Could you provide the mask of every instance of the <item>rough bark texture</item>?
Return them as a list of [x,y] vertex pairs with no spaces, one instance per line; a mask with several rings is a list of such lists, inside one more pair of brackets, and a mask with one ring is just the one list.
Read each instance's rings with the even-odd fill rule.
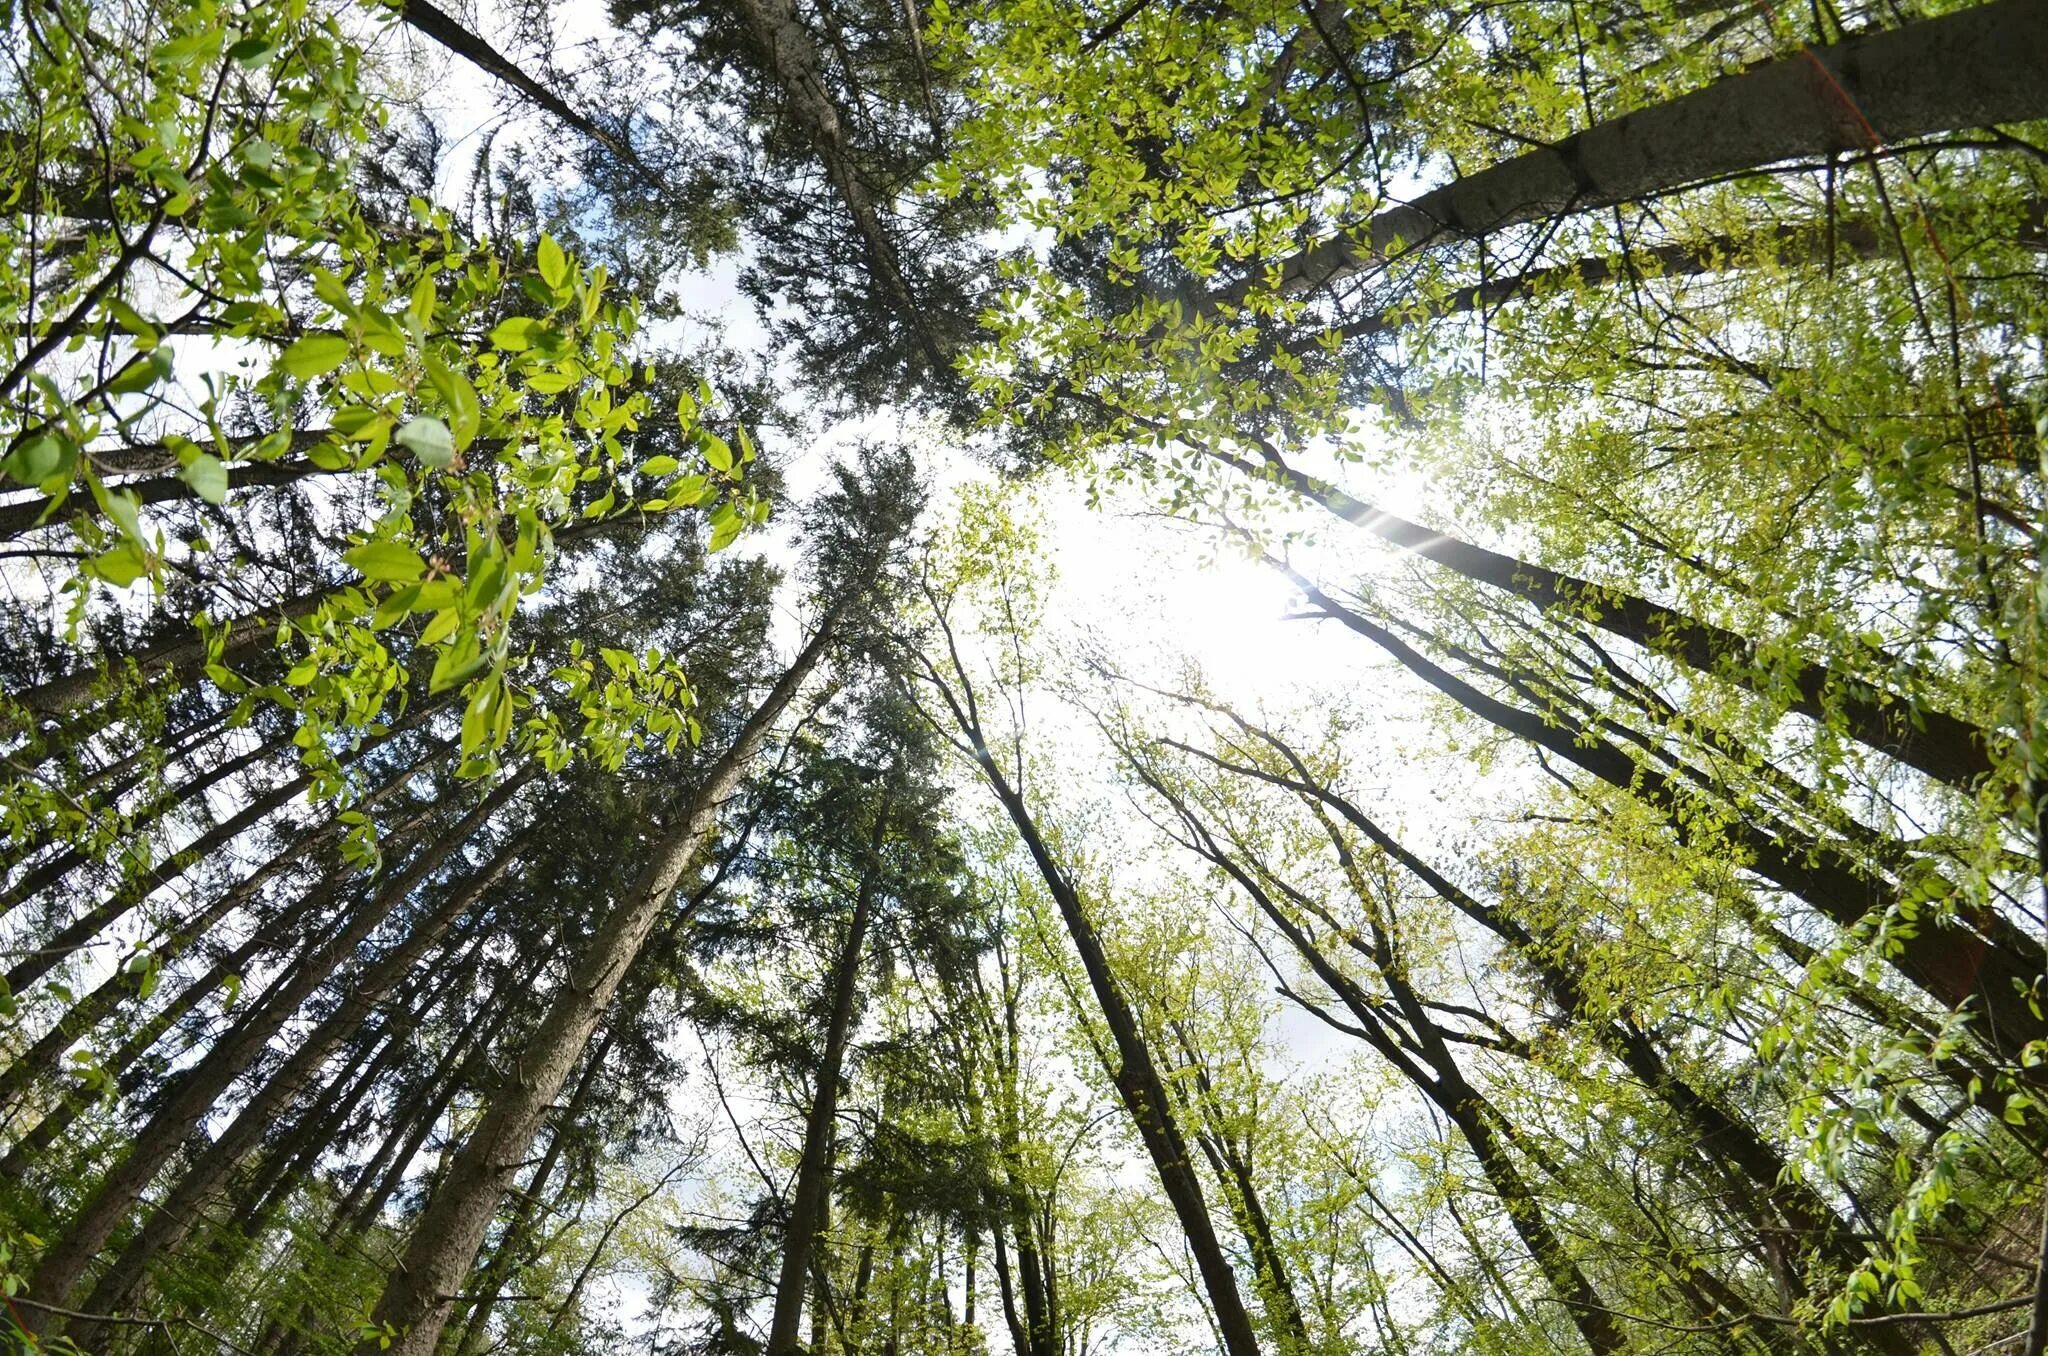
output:
[[[1683,841],[1721,850],[1731,846],[1746,854],[1746,868],[1796,896],[1840,926],[1855,929],[1898,897],[1897,887],[1859,872],[1823,843],[1796,837],[1786,841],[1743,819],[1725,825],[1721,836],[1703,832],[1690,813],[1694,796],[1684,784],[1652,767],[1639,765],[1626,752],[1581,726],[1555,723],[1491,697],[1433,663],[1386,629],[1326,596],[1302,575],[1286,570],[1317,608],[1380,646],[1409,671],[1483,720],[1559,757],[1659,810]],[[2048,1026],[2023,997],[2040,971],[2039,956],[2017,955],[1963,928],[1924,924],[1914,936],[1901,938],[1887,960],[1915,985],[1947,1009],[1973,1004],[1985,1020],[1975,1026],[1978,1036],[1999,1058],[2016,1060],[2023,1044],[2048,1035]]]
[[824,652],[837,617],[830,616],[751,716],[729,749],[709,766],[681,816],[656,847],[630,893],[598,923],[584,955],[477,1126],[459,1150],[418,1221],[404,1255],[373,1312],[371,1323],[390,1336],[367,1337],[356,1349],[359,1356],[433,1356],[455,1298],[474,1261],[500,1201],[540,1125],[680,880],[710,837],[724,801],[732,794],[762,739]]
[[[226,1129],[197,1157],[103,1273],[80,1308],[90,1314],[120,1314],[154,1256],[179,1244],[200,1218],[200,1206],[272,1129],[336,1050],[362,1027],[385,997],[410,974],[455,923],[494,885],[525,847],[530,834],[521,834],[509,843],[462,888],[450,891],[447,898],[391,949],[352,978],[335,1010],[297,1043],[287,1058],[246,1102]],[[75,1320],[68,1330],[74,1342],[88,1350],[100,1339],[101,1325]]]
[[[1280,291],[1299,294],[1342,281],[1396,251],[1447,238],[1474,238],[1507,226],[1651,197],[1705,181],[1797,158],[1864,150],[1903,138],[2048,116],[2048,83],[2040,77],[2041,54],[2048,49],[2048,0],[1999,0],[1988,5],[1796,53],[1681,97],[1621,116],[1460,179],[1406,204],[1380,212],[1353,235],[1321,242],[1286,261],[1280,271]],[[1210,303],[1239,304],[1262,279],[1228,288]]]
[[[816,1081],[787,1222],[766,1350],[768,1356],[793,1356],[799,1349],[799,1327],[814,1238],[821,1229],[830,1177],[829,1163],[836,1121],[838,1088],[858,984],[859,961],[877,892],[877,871],[872,862],[859,883],[855,907],[833,975],[834,1003],[816,1074]],[[878,814],[874,848],[879,849],[884,817]]]
[[[28,1289],[42,1303],[62,1306],[90,1263],[153,1180],[232,1083],[246,1071],[295,1011],[414,889],[483,826],[524,781],[516,777],[501,785],[372,897],[353,911],[340,930],[304,956],[247,1017],[212,1047],[194,1067],[182,1075],[121,1160],[110,1171],[39,1264]],[[51,1332],[57,1316],[32,1310],[28,1321],[41,1333]]]

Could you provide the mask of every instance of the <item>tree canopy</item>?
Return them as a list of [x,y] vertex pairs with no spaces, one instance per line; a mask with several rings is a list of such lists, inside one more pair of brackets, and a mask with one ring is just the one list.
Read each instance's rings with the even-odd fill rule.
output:
[[2045,1356],[2048,1321],[2048,0],[1251,5],[1243,0],[502,0],[27,0],[0,19],[0,1335],[51,1356],[573,1356],[1178,1356]]

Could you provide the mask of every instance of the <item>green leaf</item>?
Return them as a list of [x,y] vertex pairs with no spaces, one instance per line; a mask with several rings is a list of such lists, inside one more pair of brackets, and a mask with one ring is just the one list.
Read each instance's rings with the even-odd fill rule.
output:
[[13,449],[0,463],[0,470],[14,480],[28,484],[38,484],[68,469],[72,455],[66,443],[58,437],[46,433],[32,436]]
[[397,589],[379,603],[373,615],[371,626],[373,630],[384,630],[397,623],[413,611],[422,587],[416,584]]
[[280,364],[288,375],[300,380],[307,380],[329,372],[348,359],[352,348],[346,338],[338,335],[312,335],[297,340],[286,349],[280,359]]
[[560,287],[567,273],[567,261],[561,248],[549,235],[543,234],[539,242],[537,253],[537,262],[542,278],[551,289]]
[[425,466],[438,468],[451,465],[457,452],[452,435],[447,425],[437,418],[421,415],[409,420],[395,435],[397,441],[412,452]]
[[461,724],[461,750],[466,755],[471,755],[486,747],[495,720],[496,708],[502,696],[500,682],[494,678],[479,683],[468,701]]
[[215,456],[202,452],[190,463],[181,468],[178,474],[201,498],[215,505],[224,503],[229,487],[229,477],[225,465]]
[[737,538],[744,526],[744,522],[729,503],[722,504],[712,517],[713,531],[708,547],[709,551],[714,553],[723,550]]
[[436,611],[454,606],[462,595],[462,582],[456,578],[445,576],[424,582],[412,606],[413,612]]
[[486,662],[486,656],[480,653],[476,635],[472,632],[464,632],[456,642],[442,651],[430,676],[429,693],[442,692],[466,679]]
[[702,449],[708,463],[721,473],[730,474],[734,463],[732,452],[728,444],[714,435],[706,434],[702,440]]
[[140,544],[131,540],[124,540],[112,548],[92,558],[90,565],[94,574],[117,587],[127,587],[148,571],[148,557]]
[[277,50],[276,44],[267,38],[250,37],[235,43],[227,49],[227,56],[247,70],[254,71],[268,64]]
[[480,429],[481,410],[479,397],[473,385],[464,375],[434,357],[428,357],[425,364],[429,381],[447,409],[455,445],[458,451],[467,449]]
[[414,286],[408,310],[423,330],[431,322],[437,300],[437,293],[433,275],[429,273],[423,273]]
[[316,656],[307,656],[298,662],[286,675],[286,684],[296,687],[305,687],[310,685],[319,674],[319,662]]
[[453,634],[460,622],[460,613],[453,608],[446,608],[436,614],[420,634],[418,644],[422,646],[431,646]]
[[95,483],[96,496],[107,515],[115,521],[125,535],[139,543],[144,539],[139,517],[140,502],[132,493],[122,490],[110,490],[100,491]]
[[544,372],[535,373],[529,376],[526,383],[530,390],[543,394],[558,394],[576,385],[580,378],[572,373],[557,369]]
[[425,572],[425,564],[413,549],[400,543],[388,541],[373,541],[354,548],[344,554],[344,561],[359,571],[369,580],[408,583],[420,580]]
[[138,313],[131,305],[116,296],[107,300],[105,304],[109,315],[127,332],[136,339],[138,350],[145,353],[152,351],[161,341],[161,333],[156,326]]
[[679,462],[674,456],[660,455],[648,459],[639,469],[642,474],[652,477],[664,477],[674,474],[679,468]]
[[538,327],[536,321],[526,317],[516,317],[500,322],[489,335],[492,345],[500,350],[516,352],[532,348],[534,330]]
[[140,394],[168,378],[171,372],[171,358],[169,349],[156,347],[127,364],[108,385],[109,393],[119,395]]

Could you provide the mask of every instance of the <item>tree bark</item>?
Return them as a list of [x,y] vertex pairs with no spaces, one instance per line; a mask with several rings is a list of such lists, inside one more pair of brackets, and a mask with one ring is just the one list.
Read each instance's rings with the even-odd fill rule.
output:
[[426,0],[403,0],[399,13],[404,23],[451,53],[510,86],[561,123],[604,147],[659,192],[663,186],[661,178],[646,166],[624,138],[576,110],[484,40]]
[[[1512,915],[1471,895],[1401,844],[1349,800],[1313,779],[1304,761],[1278,737],[1231,714],[1237,727],[1275,749],[1293,770],[1293,777],[1280,777],[1257,768],[1212,760],[1227,770],[1280,785],[1330,808],[1444,901],[1500,939],[1535,974],[1554,1009],[1583,1028],[1694,1135],[1697,1148],[1736,1182],[1741,1198],[1765,1200],[1803,1241],[1846,1273],[1866,1258],[1830,1205],[1789,1167],[1784,1157],[1740,1115],[1672,1071],[1656,1043],[1627,1017],[1597,1014],[1577,978],[1583,967],[1565,946],[1540,940]],[[1882,1351],[1907,1356],[1917,1349],[1901,1328],[1884,1326],[1862,1334]],[[1751,1212],[1751,1223],[1765,1233],[1775,1227],[1774,1221]]]
[[[106,656],[117,666],[129,666],[146,685],[165,677],[184,682],[202,672],[207,661],[207,640],[195,631],[178,639],[162,641],[129,655]],[[89,701],[107,676],[97,664],[59,676],[10,696],[8,700],[39,720],[61,715]],[[224,639],[224,657],[230,659],[254,647],[272,635],[278,623],[311,615],[329,595],[330,590],[322,587],[295,595],[270,608],[228,622]]]
[[[1767,699],[1776,699],[1778,676],[1747,637],[1618,588],[1606,586],[1484,548],[1376,508],[1292,466],[1269,450],[1261,463],[1209,446],[1205,454],[1250,476],[1274,481],[1335,515],[1464,578],[1496,588],[1544,610],[1558,609],[1646,650],[1716,676]],[[1837,712],[1844,734],[1945,784],[1967,790],[1993,769],[1990,741],[1982,728],[1937,710],[1916,708],[1860,677],[1841,674],[1821,663],[1788,661],[1791,695],[1786,708],[1825,726]]]
[[[190,776],[176,787],[168,788],[123,818],[121,834],[112,851],[138,838],[173,809],[203,795],[212,788],[290,746],[291,734],[287,732],[262,741],[255,747]],[[65,848],[40,863],[0,895],[0,917],[20,904],[56,883],[93,856],[82,845]]]
[[[1959,12],[1802,51],[1674,99],[1618,117],[1468,176],[1376,215],[1350,234],[1317,243],[1278,265],[1278,292],[1296,295],[1336,284],[1397,253],[1439,240],[1475,238],[1507,226],[1639,200],[1801,157],[1874,150],[1899,138],[2048,117],[2048,86],[2039,77],[2039,54],[2048,48],[2048,4],[2041,0],[1997,0]],[[1202,309],[1239,306],[1256,290],[1266,290],[1271,269],[1212,294]]]
[[[1576,725],[1557,725],[1487,695],[1427,659],[1383,627],[1334,601],[1299,573],[1280,565],[1319,609],[1380,646],[1408,670],[1476,716],[1564,760],[1659,810],[1683,842],[1721,850],[1732,845],[1747,854],[1747,868],[1806,902],[1841,927],[1856,928],[1897,899],[1897,888],[1857,872],[1823,843],[1784,841],[1741,819],[1726,825],[1722,833],[1701,830],[1688,812],[1693,802],[1687,789],[1657,769],[1639,764],[1617,746]],[[1949,1010],[1974,1002],[1986,1020],[1977,1026],[1978,1037],[2002,1060],[2016,1060],[2022,1045],[2048,1034],[2048,1024],[2032,1010],[2025,995],[2040,973],[2039,957],[2018,956],[1961,927],[1935,928],[1926,921],[1911,937],[1895,936],[1896,950],[1886,958],[1916,986]]]
[[815,1085],[788,1215],[765,1356],[795,1356],[799,1349],[799,1328],[814,1239],[821,1229],[830,1183],[829,1161],[837,1122],[838,1087],[858,988],[859,962],[879,883],[879,852],[886,825],[887,805],[878,808],[868,864],[857,887],[855,906],[832,976],[833,1006],[815,1077]]
[[[973,758],[1019,834],[1060,913],[1114,1042],[1118,1065],[1111,1078],[1138,1131],[1200,1273],[1227,1356],[1259,1356],[1256,1334],[1237,1287],[1237,1278],[1218,1241],[1199,1180],[1172,1112],[1168,1094],[1079,894],[1058,865],[1023,800],[989,750],[979,720],[948,687],[937,685],[954,724],[971,745]],[[968,681],[955,662],[960,683]]]
[[1391,966],[1380,965],[1382,977],[1408,1017],[1412,1038],[1404,1042],[1387,1029],[1378,1006],[1329,958],[1238,861],[1221,848],[1179,799],[1154,782],[1195,836],[1199,851],[1224,870],[1282,933],[1321,982],[1342,1002],[1358,1025],[1354,1032],[1444,1113],[1457,1129],[1504,1206],[1511,1224],[1589,1348],[1598,1356],[1621,1356],[1630,1348],[1625,1336],[1585,1274],[1550,1225],[1541,1204],[1484,1114],[1483,1102],[1429,1022]]
[[[125,880],[108,898],[73,921],[5,973],[5,983],[18,994],[155,891],[183,876],[190,867],[201,862],[293,799],[317,780],[313,772],[303,772],[244,805],[239,811],[132,880]],[[407,718],[364,742],[356,757],[361,757],[421,725],[445,699],[420,704]]]
[[[467,882],[416,923],[406,937],[352,978],[337,1008],[296,1044],[287,1058],[242,1107],[228,1127],[199,1154],[174,1187],[153,1210],[101,1276],[80,1308],[92,1314],[120,1314],[154,1256],[179,1244],[199,1218],[200,1206],[279,1121],[337,1048],[360,1029],[388,993],[405,980],[462,916],[475,906],[528,846],[532,829],[516,834]],[[100,1340],[101,1325],[75,1319],[67,1333],[78,1346],[89,1349]]]
[[825,84],[817,45],[791,0],[737,0],[753,40],[768,58],[771,72],[785,96],[789,113],[808,135],[827,174],[847,210],[866,249],[872,273],[897,311],[899,320],[915,334],[934,381],[947,382],[953,371],[951,359],[932,333],[903,266],[902,257],[882,219],[883,208],[876,203],[855,162],[840,109]]
[[[314,947],[252,1012],[179,1079],[160,1108],[43,1257],[30,1283],[29,1291],[43,1303],[62,1306],[83,1273],[147,1187],[227,1089],[250,1066],[299,1006],[419,885],[461,847],[523,786],[531,768],[506,780],[350,916],[339,932]],[[53,1333],[58,1316],[37,1310],[28,1316],[34,1332]]]
[[648,863],[628,895],[597,924],[583,958],[522,1053],[515,1073],[492,1098],[481,1122],[463,1144],[418,1221],[403,1258],[391,1276],[370,1318],[378,1333],[357,1344],[357,1356],[432,1356],[463,1278],[468,1274],[511,1176],[526,1153],[544,1115],[561,1088],[675,888],[713,832],[718,815],[768,731],[823,654],[841,614],[836,608],[743,726],[732,745],[705,770],[680,819],[654,848]]

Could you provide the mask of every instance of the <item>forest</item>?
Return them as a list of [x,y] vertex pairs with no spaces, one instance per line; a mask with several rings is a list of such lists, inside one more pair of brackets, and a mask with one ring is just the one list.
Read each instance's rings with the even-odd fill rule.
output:
[[2045,1356],[2048,1320],[2048,0],[0,0],[0,726],[0,1340],[57,1356]]

